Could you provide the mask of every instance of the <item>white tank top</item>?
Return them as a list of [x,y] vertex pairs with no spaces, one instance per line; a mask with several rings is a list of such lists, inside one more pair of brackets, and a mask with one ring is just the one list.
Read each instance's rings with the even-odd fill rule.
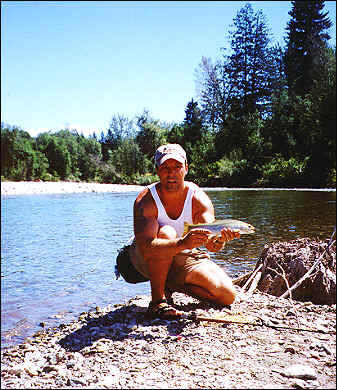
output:
[[192,200],[195,190],[190,187],[188,188],[188,192],[185,201],[183,209],[180,215],[177,219],[172,219],[168,216],[164,207],[160,199],[155,186],[158,183],[153,183],[148,187],[155,202],[157,207],[158,213],[157,221],[160,226],[167,225],[172,226],[176,230],[178,238],[183,235],[184,227],[184,222],[193,223],[192,210]]

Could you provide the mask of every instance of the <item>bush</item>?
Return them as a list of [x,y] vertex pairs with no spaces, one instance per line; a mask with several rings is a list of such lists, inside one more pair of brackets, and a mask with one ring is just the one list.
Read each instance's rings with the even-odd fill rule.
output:
[[117,173],[115,167],[110,164],[106,163],[101,163],[98,170],[98,182],[104,183],[117,184],[124,184],[121,175]]
[[214,167],[214,174],[215,184],[223,186],[236,186],[241,184],[246,181],[247,161],[246,159],[236,160],[231,160],[225,157],[215,162]]
[[158,181],[159,181],[159,179],[157,175],[153,175],[149,173],[142,175],[137,174],[133,175],[130,178],[130,182],[127,184],[132,184],[146,186]]
[[333,168],[329,173],[327,187],[330,188],[336,188],[336,169]]
[[279,154],[269,162],[261,167],[262,177],[260,183],[265,185],[282,187],[303,186],[305,177],[305,170],[307,162],[307,158],[303,161],[299,161],[293,157],[287,160]]

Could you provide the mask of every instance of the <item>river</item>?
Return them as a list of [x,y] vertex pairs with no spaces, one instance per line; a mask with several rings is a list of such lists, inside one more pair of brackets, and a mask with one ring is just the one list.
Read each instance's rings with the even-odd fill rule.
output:
[[[132,207],[138,192],[119,193],[88,193],[76,194],[1,196],[1,334],[2,348],[19,342],[42,327],[38,325],[43,322],[47,327],[71,320],[82,312],[96,307],[122,303],[138,294],[150,294],[150,286],[148,282],[135,285],[128,284],[122,279],[116,280],[114,273],[115,259],[119,248],[132,236]],[[324,240],[330,238],[336,222],[336,190],[302,190],[206,189],[214,204],[217,219],[234,218],[248,222],[256,227],[256,234],[244,236],[227,244],[221,252],[212,255],[212,259],[220,265],[233,277],[253,268],[265,244],[277,241],[286,241],[302,237],[318,238]]]

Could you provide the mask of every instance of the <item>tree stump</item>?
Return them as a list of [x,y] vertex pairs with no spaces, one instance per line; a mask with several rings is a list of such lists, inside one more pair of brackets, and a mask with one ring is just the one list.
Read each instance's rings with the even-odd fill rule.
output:
[[[256,268],[263,262],[262,270],[262,275],[257,287],[259,290],[275,296],[280,296],[288,290],[286,279],[290,287],[298,281],[301,277],[305,275],[314,263],[323,253],[327,247],[329,240],[323,241],[307,238],[301,238],[288,242],[276,242],[265,246],[257,263]],[[334,241],[325,253],[318,265],[315,268],[312,274],[307,278],[295,289],[291,293],[292,298],[299,301],[310,301],[316,304],[326,304],[330,305],[336,303],[336,244]]]

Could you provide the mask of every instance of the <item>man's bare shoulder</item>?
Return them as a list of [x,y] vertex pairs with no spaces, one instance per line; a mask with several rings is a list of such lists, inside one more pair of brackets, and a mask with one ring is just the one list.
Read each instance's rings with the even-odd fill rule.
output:
[[139,215],[146,216],[153,216],[156,212],[155,202],[154,201],[150,191],[149,188],[144,188],[138,195],[134,203],[134,212],[135,216]]
[[185,183],[187,186],[189,188],[195,191],[201,190],[202,192],[202,190],[198,185],[194,183],[189,181],[185,181]]
[[185,182],[188,187],[194,191],[193,197],[193,201],[196,203],[201,203],[201,204],[210,202],[210,200],[208,196],[205,191],[196,184],[192,182]]
[[194,189],[194,193],[192,201],[192,206],[193,222],[198,223],[207,221],[208,222],[212,222],[214,219],[214,208],[211,200],[205,191],[194,183],[188,187]]

